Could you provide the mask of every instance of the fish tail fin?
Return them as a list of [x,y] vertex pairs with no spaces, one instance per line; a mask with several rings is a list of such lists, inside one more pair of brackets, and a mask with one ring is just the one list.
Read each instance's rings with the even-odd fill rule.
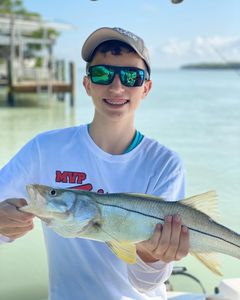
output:
[[190,253],[194,256],[209,269],[214,273],[220,276],[223,276],[222,272],[220,270],[220,265],[218,261],[217,254],[213,253],[202,253],[192,252]]

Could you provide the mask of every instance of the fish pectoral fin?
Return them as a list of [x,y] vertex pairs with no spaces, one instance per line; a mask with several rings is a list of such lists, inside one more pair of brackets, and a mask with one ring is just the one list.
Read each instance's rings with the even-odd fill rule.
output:
[[217,254],[213,253],[205,253],[189,252],[194,256],[200,261],[209,269],[214,273],[220,276],[224,276],[223,275],[220,270],[220,266],[218,261]]
[[123,242],[113,241],[109,241],[111,242],[106,242],[107,245],[112,251],[116,256],[125,262],[129,264],[133,264],[136,263],[136,245],[128,242]]

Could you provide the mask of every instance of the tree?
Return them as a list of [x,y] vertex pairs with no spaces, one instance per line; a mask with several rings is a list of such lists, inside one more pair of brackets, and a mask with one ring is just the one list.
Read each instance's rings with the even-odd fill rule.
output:
[[[10,16],[8,17],[16,19],[18,18],[35,20],[40,21],[41,19],[41,15],[35,12],[28,12],[24,5],[23,0],[0,0],[0,14]],[[38,43],[34,44],[28,44],[25,50],[27,56],[30,57],[35,57],[38,55],[34,52],[41,50],[43,48]],[[54,42],[57,37],[58,37],[60,33],[54,29],[52,28],[48,28],[46,33],[45,34],[47,38],[52,40]],[[40,30],[33,31],[30,35],[30,37],[37,39],[39,39],[43,38],[44,33],[43,29],[38,29]],[[0,45],[0,57],[6,57],[9,52],[9,47],[3,46]]]
[[21,0],[0,0],[0,13],[3,14],[11,14],[13,13],[17,15],[27,16],[31,17],[29,16],[39,17],[40,19],[40,15],[37,13],[32,12],[28,12],[24,6],[23,1]]

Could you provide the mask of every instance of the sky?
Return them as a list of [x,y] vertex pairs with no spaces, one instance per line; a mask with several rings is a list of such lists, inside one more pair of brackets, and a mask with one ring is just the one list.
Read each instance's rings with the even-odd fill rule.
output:
[[152,64],[152,68],[175,68],[188,63],[213,62],[240,61],[240,0],[185,0],[180,4],[172,4],[170,0],[124,0],[120,1],[110,0],[100,0],[96,1],[84,0],[25,0],[24,4],[29,11],[37,12],[41,14],[44,20],[61,22],[72,25],[72,30],[62,31],[56,45],[54,51],[57,58],[76,62],[80,68],[85,65],[81,57],[81,48],[86,38],[95,30],[100,27],[120,27],[133,32],[143,38],[149,50]]

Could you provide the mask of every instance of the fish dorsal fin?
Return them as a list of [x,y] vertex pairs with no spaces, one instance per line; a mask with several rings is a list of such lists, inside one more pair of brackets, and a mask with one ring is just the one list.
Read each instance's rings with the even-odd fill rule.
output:
[[125,262],[129,264],[133,264],[136,263],[136,245],[128,242],[124,242],[110,241],[111,242],[106,242],[107,245],[112,251],[116,256]]
[[200,261],[209,269],[214,273],[220,276],[224,276],[223,275],[220,270],[220,266],[218,261],[217,254],[213,253],[201,253],[191,252],[191,254],[197,258]]
[[210,191],[205,193],[188,198],[185,199],[179,202],[181,203],[188,206],[192,207],[206,214],[212,218],[212,219],[217,220],[219,219],[219,212],[217,206],[217,195],[215,191]]

